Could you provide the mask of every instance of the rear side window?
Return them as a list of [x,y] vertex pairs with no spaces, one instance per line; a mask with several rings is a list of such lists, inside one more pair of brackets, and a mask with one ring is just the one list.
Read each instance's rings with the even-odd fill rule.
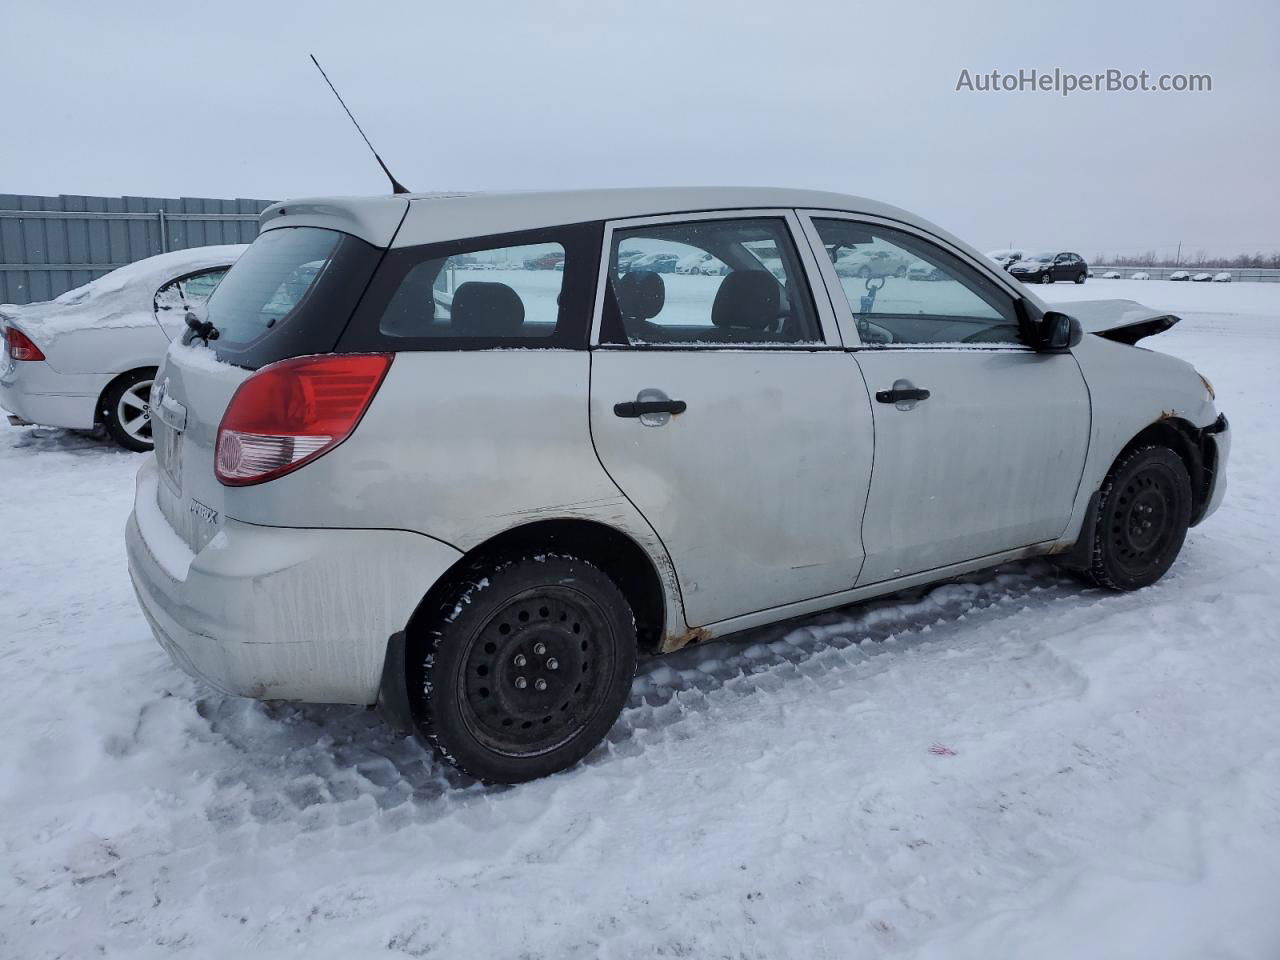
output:
[[312,227],[282,227],[261,233],[214,288],[206,304],[206,316],[219,334],[211,344],[222,360],[253,369],[288,357],[332,351],[373,273],[382,252],[357,238],[337,231]]
[[450,338],[484,336],[501,338],[509,336],[547,338],[555,335],[564,276],[565,250],[560,242],[495,248],[422,261],[408,271],[379,320],[380,334],[401,338]]
[[602,231],[601,224],[580,224],[389,250],[339,347],[344,351],[472,349],[511,347],[562,347],[585,348]]

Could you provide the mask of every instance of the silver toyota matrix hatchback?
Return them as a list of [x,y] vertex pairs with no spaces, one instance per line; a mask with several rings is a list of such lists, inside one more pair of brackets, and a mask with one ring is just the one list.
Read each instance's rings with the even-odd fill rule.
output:
[[263,212],[260,232],[166,356],[153,386],[155,456],[141,467],[127,539],[131,578],[156,638],[183,669],[230,695],[374,705],[467,773],[487,781],[522,782],[573,765],[607,734],[627,697],[637,658],[1024,557],[1051,555],[1105,587],[1128,590],[1156,582],[1174,562],[1187,532],[1220,504],[1230,434],[1207,381],[1185,362],[1133,345],[1178,321],[1129,301],[1087,301],[1059,314],[978,252],[924,220],[879,202],[811,191],[718,188],[308,199],[281,203]]

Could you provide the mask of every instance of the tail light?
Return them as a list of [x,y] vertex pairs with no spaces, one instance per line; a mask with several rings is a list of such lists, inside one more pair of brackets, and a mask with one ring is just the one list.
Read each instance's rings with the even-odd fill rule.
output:
[[222,418],[216,438],[215,473],[221,483],[229,486],[252,485],[274,479],[313,461],[345,440],[359,423],[391,365],[391,354],[341,354],[294,358],[263,367],[239,386]]
[[12,326],[5,326],[4,331],[4,337],[7,351],[14,361],[40,361],[45,360],[45,356],[35,343],[23,332]]

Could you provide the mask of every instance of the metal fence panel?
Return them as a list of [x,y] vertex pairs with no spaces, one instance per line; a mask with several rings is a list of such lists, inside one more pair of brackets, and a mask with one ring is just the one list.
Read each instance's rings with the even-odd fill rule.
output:
[[27,303],[50,299],[128,263],[163,252],[213,244],[251,242],[256,235],[258,214],[274,201],[251,199],[124,197],[106,197],[75,195],[43,196],[0,194],[0,303]]

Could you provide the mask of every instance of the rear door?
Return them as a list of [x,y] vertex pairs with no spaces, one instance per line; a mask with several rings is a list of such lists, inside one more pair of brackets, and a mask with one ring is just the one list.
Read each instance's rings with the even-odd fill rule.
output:
[[[852,358],[842,350],[825,296],[816,302],[806,278],[817,266],[805,244],[795,243],[796,218],[788,211],[762,210],[621,221],[607,227],[592,352],[590,422],[597,453],[609,474],[650,523],[668,549],[680,585],[688,623],[695,627],[852,588],[863,565],[859,529],[870,477],[873,444],[867,392]],[[705,252],[726,266],[717,274],[659,273],[642,268],[667,253],[678,259]],[[618,267],[619,250],[648,254],[625,272]]]
[[[858,583],[868,584],[940,568],[1057,538],[1065,530],[1083,469],[1090,425],[1090,403],[1081,371],[1071,354],[1038,354],[1019,342],[1014,295],[994,271],[923,232],[874,218],[811,212],[805,226],[815,251],[825,252],[823,273],[835,305],[837,319],[871,393],[875,433],[875,466],[862,529],[866,560]],[[830,265],[852,249],[894,245],[934,266],[930,280],[898,277],[864,280],[840,276]]]

